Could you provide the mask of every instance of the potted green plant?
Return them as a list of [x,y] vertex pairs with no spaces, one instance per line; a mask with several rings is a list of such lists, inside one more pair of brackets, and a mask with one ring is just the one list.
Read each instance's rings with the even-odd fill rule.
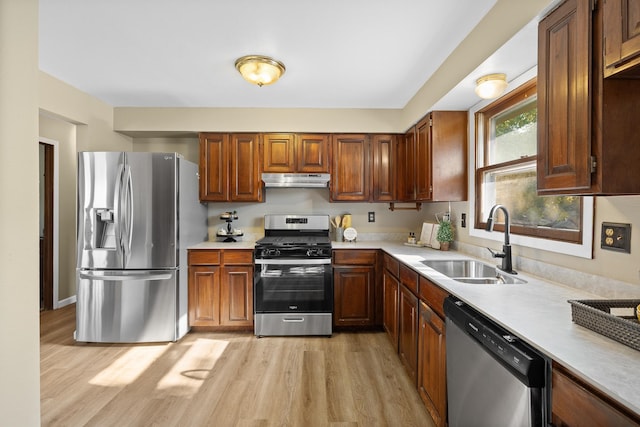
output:
[[439,227],[436,235],[436,239],[440,244],[440,249],[445,251],[449,250],[450,242],[452,242],[454,233],[453,226],[450,220],[441,220],[439,223]]

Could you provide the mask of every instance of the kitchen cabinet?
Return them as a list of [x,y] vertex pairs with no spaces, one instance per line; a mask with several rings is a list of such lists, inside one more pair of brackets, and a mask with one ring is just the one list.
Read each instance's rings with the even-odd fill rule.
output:
[[330,169],[329,160],[329,151],[330,147],[328,134],[304,134],[282,133],[273,134],[267,133],[263,135],[263,148],[262,152],[263,172],[272,173],[329,173]]
[[334,299],[334,326],[372,326],[376,324],[376,274],[378,250],[352,250],[333,250]]
[[330,189],[330,200],[333,201],[365,202],[370,200],[370,140],[369,135],[361,134],[334,134],[332,137],[332,163]]
[[229,178],[228,174],[229,168],[229,134],[207,133],[205,134],[200,134],[200,143],[199,172],[200,176],[199,185],[199,196],[201,201],[229,201],[229,188],[228,184]]
[[427,114],[415,127],[415,201],[462,201],[467,199],[467,111],[434,111]]
[[446,426],[447,414],[446,365],[446,339],[443,302],[449,294],[424,277],[420,277],[419,286],[420,299],[419,312],[418,351],[418,367],[417,384],[419,393],[436,426],[441,427]]
[[383,262],[384,267],[383,276],[383,327],[387,334],[393,347],[398,351],[398,335],[399,331],[398,324],[399,300],[399,293],[400,283],[398,278],[399,274],[399,262],[389,255],[384,253]]
[[604,54],[604,71],[605,77],[616,75],[616,77],[640,77],[640,0],[605,0],[601,6],[603,10]]
[[188,309],[190,326],[202,330],[232,329],[253,330],[253,250],[231,250],[190,250],[188,254],[189,273],[188,290]]
[[206,202],[261,202],[263,198],[263,192],[260,174],[260,135],[253,133],[232,134],[218,133],[200,133],[200,157],[199,161],[200,181],[199,187],[200,200]]
[[397,189],[397,195],[398,201],[405,202],[416,201],[415,184],[416,179],[415,176],[416,160],[415,149],[416,129],[414,125],[400,138],[398,138],[396,161],[394,167],[396,169]]
[[635,140],[640,129],[640,123],[637,119],[637,101],[640,97],[640,79],[603,78],[603,60],[602,7],[590,8],[593,2],[566,0],[540,22],[538,30],[538,125],[537,188],[540,195],[558,194],[597,195],[640,194],[640,181],[634,175],[640,160],[640,145],[628,143]]
[[576,377],[559,364],[554,363],[552,368],[551,415],[553,425],[559,427],[584,426],[614,426],[619,427],[640,425],[640,417],[636,414],[620,405]]
[[388,135],[372,134],[373,174],[373,202],[390,202],[396,200],[396,168],[397,170],[396,160],[397,140],[396,135]]
[[399,332],[398,351],[399,357],[413,383],[417,385],[417,363],[418,329],[418,310],[419,310],[417,293],[418,287],[418,274],[404,265],[400,265],[399,271],[400,275],[400,285],[398,310],[399,316]]

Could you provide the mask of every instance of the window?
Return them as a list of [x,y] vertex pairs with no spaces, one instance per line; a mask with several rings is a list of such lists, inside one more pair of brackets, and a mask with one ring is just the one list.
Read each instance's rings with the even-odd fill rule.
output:
[[[537,114],[536,79],[534,78],[508,94],[475,113],[477,164],[475,182],[475,228],[485,228],[490,208],[497,203],[503,205],[509,210],[511,222],[511,233],[521,235],[577,243],[582,243],[582,222],[583,198],[576,196],[537,196],[536,160],[537,148]],[[504,230],[504,225],[496,223],[495,230]],[[504,223],[504,218],[497,217],[497,223]]]

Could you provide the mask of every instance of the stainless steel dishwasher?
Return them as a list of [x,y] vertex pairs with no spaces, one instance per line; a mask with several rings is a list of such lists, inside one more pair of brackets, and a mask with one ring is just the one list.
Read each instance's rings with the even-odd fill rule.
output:
[[549,394],[547,385],[550,369],[549,360],[526,344],[461,301],[449,296],[445,301],[444,308],[446,319],[446,342],[448,421],[450,427],[492,427],[547,426],[549,418],[547,411]]

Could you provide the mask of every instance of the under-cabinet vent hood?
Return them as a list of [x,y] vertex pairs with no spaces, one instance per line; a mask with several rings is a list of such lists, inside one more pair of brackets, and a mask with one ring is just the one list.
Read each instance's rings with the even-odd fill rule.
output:
[[309,173],[262,173],[262,179],[265,184],[265,187],[288,187],[311,188],[327,188],[330,180],[330,174],[322,173],[317,174]]

